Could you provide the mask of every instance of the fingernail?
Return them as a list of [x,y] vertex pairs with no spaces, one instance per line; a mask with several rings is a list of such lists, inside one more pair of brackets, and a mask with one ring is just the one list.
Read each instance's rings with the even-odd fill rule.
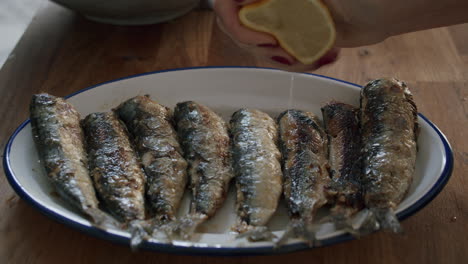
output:
[[289,65],[289,66],[293,64],[287,59],[283,57],[279,56],[274,56],[270,58],[272,59],[272,60],[279,63],[287,65]]
[[256,46],[261,47],[271,48],[278,47],[278,44],[266,43],[262,44],[259,44]]
[[331,63],[335,61],[336,59],[336,57],[326,57],[322,58],[317,61],[317,65],[319,66],[323,66]]
[[331,53],[326,55],[321,58],[317,61],[317,65],[320,67],[331,63],[335,62],[338,56],[338,52],[333,52]]

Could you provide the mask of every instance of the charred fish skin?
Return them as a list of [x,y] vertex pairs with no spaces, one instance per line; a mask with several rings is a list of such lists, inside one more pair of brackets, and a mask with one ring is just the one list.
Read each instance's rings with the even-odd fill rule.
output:
[[280,136],[280,147],[283,157],[283,174],[284,178],[283,191],[287,204],[291,220],[283,236],[277,244],[281,244],[292,235],[301,236],[307,239],[312,243],[315,239],[315,234],[310,228],[314,217],[317,210],[328,203],[329,195],[327,189],[330,183],[327,158],[327,136],[318,119],[313,113],[297,110],[287,110],[278,117]]
[[[365,203],[368,208],[373,208],[376,214],[383,214],[377,217],[383,227],[398,231],[400,225],[392,213],[403,199],[408,191],[412,182],[415,169],[417,146],[418,125],[417,116],[417,109],[411,93],[406,84],[395,79],[379,79],[370,82],[361,90],[361,123],[363,146],[362,150],[363,160],[363,182],[365,194]],[[391,219],[390,223],[383,219]]]
[[126,101],[116,108],[115,111],[123,122],[125,123],[132,137],[143,166],[146,176],[146,196],[154,211],[157,219],[161,221],[171,221],[175,220],[177,211],[179,207],[187,182],[187,163],[183,157],[183,153],[175,130],[173,126],[172,116],[172,110],[157,103],[146,96],[137,96]]
[[191,212],[192,216],[198,215],[199,221],[203,221],[214,215],[218,208],[222,206],[228,191],[229,183],[233,176],[230,148],[230,141],[227,124],[224,120],[209,108],[191,101],[178,103],[175,109],[174,116],[181,145],[184,151],[184,155],[188,163],[188,174],[190,178],[190,187],[192,191],[192,195]]
[[[281,155],[277,146],[278,140],[278,130],[276,122],[267,114],[258,110],[250,109],[241,109],[233,114],[230,123],[231,129],[233,164],[235,175],[237,191],[237,212],[240,222],[236,230],[241,233],[248,231],[253,231],[259,227],[264,227],[275,212],[282,192],[282,184]],[[263,239],[260,234],[255,234],[259,239]]]
[[321,108],[322,112],[325,130],[328,136],[328,159],[329,161],[331,182],[330,191],[335,193],[334,206],[332,211],[346,218],[352,216],[364,207],[361,183],[361,172],[362,168],[361,161],[361,137],[359,119],[359,109],[350,105],[338,102],[331,102]]
[[137,158],[136,154],[131,145],[124,125],[113,112],[107,112],[105,113],[93,113],[89,115],[83,120],[89,160],[89,166],[90,174],[94,181],[94,185],[98,195],[111,213],[122,222],[127,223],[133,220],[143,220],[145,216],[144,194],[145,176]]
[[30,116],[33,138],[49,179],[61,197],[78,209],[87,214],[90,210],[98,208],[98,203],[91,179],[87,169],[87,158],[84,146],[84,139],[83,132],[80,126],[80,115],[72,105],[61,98],[46,94],[37,94],[32,97],[30,108]]
[[317,117],[313,113],[296,110],[288,110],[279,116],[280,139],[283,158],[284,193],[291,215],[306,218],[312,217],[314,211],[328,202],[328,195],[327,186],[329,186],[330,180],[328,171],[327,152],[327,137]]

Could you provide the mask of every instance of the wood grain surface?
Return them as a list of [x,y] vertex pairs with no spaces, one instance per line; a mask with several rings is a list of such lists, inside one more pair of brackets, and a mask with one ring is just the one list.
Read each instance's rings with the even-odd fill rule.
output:
[[[455,157],[455,167],[451,180],[437,198],[421,211],[403,222],[405,234],[397,235],[381,232],[353,241],[332,246],[279,256],[222,258],[180,256],[151,252],[131,252],[128,248],[89,236],[49,219],[18,197],[8,184],[1,169],[0,179],[0,263],[224,263],[412,263],[465,263],[468,258],[468,177],[468,41],[468,24],[397,36],[374,46],[343,50],[337,63],[316,71],[318,73],[362,84],[371,79],[386,76],[395,76],[406,81],[411,87],[420,110],[444,132],[453,146]],[[214,65],[262,65],[247,53],[238,49],[217,27],[211,11],[196,11],[172,22],[159,25],[135,27],[122,27],[92,23],[65,9],[49,4],[39,12],[0,72],[0,112],[3,118],[0,124],[0,139],[2,150],[10,134],[28,115],[28,103],[32,94],[43,91],[62,96],[95,84],[130,75],[171,68]]]

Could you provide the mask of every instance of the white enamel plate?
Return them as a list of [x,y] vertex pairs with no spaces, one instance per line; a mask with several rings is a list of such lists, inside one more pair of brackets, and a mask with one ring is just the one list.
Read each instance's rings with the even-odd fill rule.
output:
[[[108,111],[123,101],[135,96],[149,94],[153,100],[173,108],[177,102],[193,100],[210,107],[223,116],[227,121],[233,112],[244,107],[260,109],[275,117],[281,112],[289,108],[311,111],[321,117],[320,106],[333,99],[358,106],[360,86],[331,78],[309,74],[293,73],[270,69],[229,67],[225,68],[213,67],[175,70],[145,74],[117,80],[95,86],[78,92],[68,97],[69,101],[80,111],[83,117],[90,113],[100,111]],[[40,211],[54,219],[92,235],[120,243],[129,244],[129,234],[122,230],[101,230],[92,226],[85,217],[54,195],[52,189],[40,164],[31,135],[30,123],[26,120],[13,134],[7,144],[4,157],[4,166],[9,182],[18,194]],[[240,255],[284,253],[309,248],[306,244],[299,240],[292,240],[282,248],[274,249],[270,242],[253,243],[235,238],[230,229],[235,220],[235,202],[233,187],[224,205],[211,220],[200,227],[198,236],[192,241],[176,241],[171,245],[153,239],[142,244],[142,249],[170,252],[181,254]],[[402,220],[420,210],[438,194],[447,182],[452,172],[453,160],[451,148],[444,135],[424,115],[418,115],[421,129],[415,176],[412,186],[407,196],[397,209],[398,217]],[[353,239],[350,235],[334,229],[332,224],[323,224],[317,235],[323,246]],[[282,201],[278,209],[269,226],[277,236],[281,235],[288,221],[287,212]],[[179,214],[186,214],[190,195],[187,191]]]

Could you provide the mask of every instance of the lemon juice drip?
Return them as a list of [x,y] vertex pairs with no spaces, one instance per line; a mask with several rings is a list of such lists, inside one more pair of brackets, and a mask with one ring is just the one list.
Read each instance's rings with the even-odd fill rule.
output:
[[292,109],[294,101],[293,103],[294,97],[293,99],[294,93],[294,86],[295,76],[296,75],[292,74],[291,75],[290,83],[289,92],[288,109]]

